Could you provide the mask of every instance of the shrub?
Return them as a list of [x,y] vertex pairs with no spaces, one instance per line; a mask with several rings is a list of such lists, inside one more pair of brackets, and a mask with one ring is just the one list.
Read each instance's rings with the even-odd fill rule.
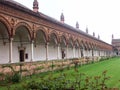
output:
[[53,73],[52,73],[47,77],[49,78],[40,78],[42,79],[38,82],[36,81],[32,81],[28,83],[27,82],[25,89],[29,90],[33,89],[31,90],[35,89],[33,90],[103,90],[108,89],[107,84],[106,86],[106,81],[110,79],[108,78],[110,77],[106,76],[107,71],[105,71],[100,75],[102,76],[97,76],[91,77],[86,75],[82,73],[79,74],[77,71],[74,75],[73,73],[74,77],[74,79],[73,80],[66,78],[69,77],[67,74],[63,73],[58,76],[54,77],[53,78]]
[[16,72],[12,75],[11,80],[12,82],[16,83],[20,82],[21,78],[21,76],[19,72]]
[[21,68],[20,71],[15,71],[15,69],[11,66],[13,65],[3,65],[2,68],[10,68],[12,72],[9,73],[11,74],[5,74],[5,79],[6,83],[11,83],[9,82],[14,83],[20,82],[21,78],[21,70],[22,72]]

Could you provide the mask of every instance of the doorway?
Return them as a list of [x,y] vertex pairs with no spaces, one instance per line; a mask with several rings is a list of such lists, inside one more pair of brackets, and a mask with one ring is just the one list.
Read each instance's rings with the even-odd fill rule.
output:
[[62,53],[62,59],[66,58],[65,57],[65,51],[63,49],[61,53]]
[[25,56],[24,52],[25,54],[25,51],[24,50],[20,50],[19,52],[19,56],[20,62],[24,62]]

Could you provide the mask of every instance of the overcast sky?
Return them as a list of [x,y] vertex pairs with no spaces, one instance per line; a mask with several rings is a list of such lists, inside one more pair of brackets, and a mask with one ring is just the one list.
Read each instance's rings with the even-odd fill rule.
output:
[[[70,25],[74,27],[75,27],[76,23],[76,21],[78,21],[80,29],[85,32],[86,30],[86,25],[88,28],[89,34],[93,35],[93,32],[95,32],[95,36],[98,37],[98,33],[100,35],[100,39],[110,44],[111,42],[111,38],[113,33],[115,39],[120,38],[120,1],[118,0],[38,0],[39,4],[39,12],[41,12],[45,14],[58,20],[60,20],[60,16],[62,12],[63,12],[65,19],[65,23]],[[31,9],[32,9],[34,0],[14,0],[22,4]]]

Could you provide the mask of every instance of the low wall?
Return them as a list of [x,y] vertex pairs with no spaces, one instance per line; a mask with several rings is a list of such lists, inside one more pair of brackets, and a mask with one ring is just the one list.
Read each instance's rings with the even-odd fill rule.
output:
[[[67,67],[69,67],[77,65],[81,65],[89,63],[93,62],[92,63],[100,60],[100,57],[93,57],[95,58],[91,57],[84,57],[82,58],[75,58],[67,60],[59,60],[47,61],[31,62],[16,63],[8,64],[1,64],[0,67],[0,73],[6,75],[6,74],[10,75],[15,72],[14,71],[18,72],[17,71],[22,73],[23,76],[30,75],[37,73],[49,71],[55,70]],[[3,77],[3,75],[1,79],[5,78]]]

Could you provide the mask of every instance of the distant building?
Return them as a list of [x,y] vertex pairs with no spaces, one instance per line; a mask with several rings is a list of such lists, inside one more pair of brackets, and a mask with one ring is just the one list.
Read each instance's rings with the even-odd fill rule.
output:
[[113,34],[112,37],[112,42],[111,42],[114,48],[114,50],[116,53],[116,55],[120,55],[120,39],[114,39]]

